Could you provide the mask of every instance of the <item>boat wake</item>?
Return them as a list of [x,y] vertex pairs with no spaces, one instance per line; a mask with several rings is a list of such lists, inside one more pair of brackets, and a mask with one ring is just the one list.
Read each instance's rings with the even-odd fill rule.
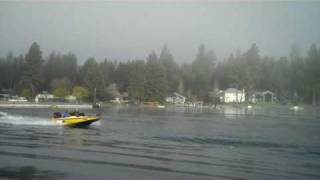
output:
[[101,125],[100,121],[95,121],[97,122],[94,122],[90,125],[99,126]]
[[0,123],[10,124],[15,125],[39,125],[43,126],[58,125],[52,121],[50,121],[50,119],[38,117],[28,116],[16,115],[12,115],[5,112],[0,112]]
[[9,114],[5,112],[0,112],[0,117],[5,116],[7,116]]

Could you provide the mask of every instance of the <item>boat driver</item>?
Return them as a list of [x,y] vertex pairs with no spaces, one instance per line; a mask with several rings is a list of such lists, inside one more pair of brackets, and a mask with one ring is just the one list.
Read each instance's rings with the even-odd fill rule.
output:
[[63,117],[69,117],[70,116],[68,111],[66,111],[63,113]]

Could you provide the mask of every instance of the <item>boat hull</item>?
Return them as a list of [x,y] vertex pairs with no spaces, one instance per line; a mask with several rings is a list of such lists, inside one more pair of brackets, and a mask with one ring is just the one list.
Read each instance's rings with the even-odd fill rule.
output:
[[69,116],[71,117],[61,118],[53,118],[54,121],[58,124],[68,127],[86,127],[90,125],[90,124],[99,120],[99,117],[95,116],[78,116],[80,117],[74,116]]

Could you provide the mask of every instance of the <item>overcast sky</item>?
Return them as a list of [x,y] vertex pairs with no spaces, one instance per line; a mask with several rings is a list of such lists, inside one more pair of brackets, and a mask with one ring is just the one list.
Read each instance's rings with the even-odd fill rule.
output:
[[226,2],[220,1],[171,1],[167,0],[164,2],[159,0],[151,2],[136,0],[118,1],[88,1],[76,2],[72,1],[46,2],[41,1],[13,2],[0,2],[0,57],[5,56],[10,50],[16,54],[26,53],[33,41],[38,42],[46,58],[52,51],[64,53],[70,52],[75,53],[81,62],[93,55],[98,61],[105,58],[125,61],[131,59],[144,59],[154,49],[158,54],[165,42],[178,62],[191,62],[194,58],[200,44],[204,43],[207,49],[213,49],[219,59],[224,59],[239,48],[242,52],[249,48],[252,43],[256,43],[260,50],[260,54],[278,57],[288,55],[292,44],[298,43],[304,52],[314,43],[320,46],[320,1],[286,1],[282,2],[230,1]]

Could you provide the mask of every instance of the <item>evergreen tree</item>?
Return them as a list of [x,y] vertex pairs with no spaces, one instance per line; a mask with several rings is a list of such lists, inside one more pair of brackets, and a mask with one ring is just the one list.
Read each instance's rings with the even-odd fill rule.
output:
[[145,83],[145,62],[142,60],[136,60],[138,61],[133,61],[128,63],[129,65],[129,80],[128,89],[129,97],[132,99],[140,101],[144,99],[145,89],[144,85]]
[[151,101],[155,101],[164,102],[167,90],[167,87],[165,67],[160,63],[155,52],[153,52],[148,56],[146,66],[146,73],[145,94],[145,99]]
[[88,58],[85,62],[80,68],[77,74],[77,78],[76,83],[79,84],[85,84],[84,80],[89,68],[93,66],[97,66],[97,63],[94,58],[90,57],[92,58]]
[[100,69],[103,74],[106,86],[107,85],[113,83],[117,82],[116,81],[116,70],[117,62],[108,61],[106,58],[104,61],[99,64]]
[[278,74],[282,72],[277,72],[275,71],[277,67],[275,67],[276,65],[276,61],[271,57],[265,57],[261,59],[260,67],[259,68],[260,78],[259,89],[263,91],[264,90],[269,90],[275,92],[276,92],[276,82],[277,76],[274,75]]
[[0,58],[0,88],[1,90],[5,88],[5,83],[6,81],[4,77],[6,77],[5,74],[5,69],[6,67],[4,58]]
[[192,65],[188,64],[183,64],[181,67],[180,72],[182,79],[182,83],[184,87],[183,89],[184,91],[184,95],[187,95],[188,98],[192,97],[191,96],[191,92],[193,88],[192,87],[193,83],[192,85],[193,78]]
[[22,77],[23,70],[24,64],[24,60],[23,55],[18,56],[20,57],[15,57],[14,60],[14,71],[13,69],[14,73],[14,78],[13,85],[14,91],[18,94],[19,91],[20,93],[20,81]]
[[4,70],[6,75],[5,77],[6,79],[6,86],[8,89],[12,89],[14,87],[15,73],[14,61],[14,57],[12,52],[9,52],[6,58],[6,64],[7,68]]
[[164,65],[166,72],[167,81],[168,85],[168,90],[169,92],[173,92],[177,91],[179,78],[178,75],[178,66],[175,62],[173,57],[166,44],[162,48],[159,59],[162,64]]
[[58,88],[64,88],[68,90],[69,92],[72,88],[72,83],[69,78],[65,77],[63,78],[56,78],[52,79],[51,83],[50,84],[50,88],[52,91]]
[[260,76],[259,69],[260,58],[259,54],[259,50],[256,44],[252,44],[251,48],[243,55],[243,59],[246,66],[244,67],[243,71],[246,72],[245,75],[246,83],[244,88],[245,88],[248,94],[246,95],[249,95],[255,90],[259,89],[259,85],[258,85],[262,77]]
[[[54,79],[59,79],[66,78],[70,80],[72,84],[75,83],[76,79],[78,66],[77,65],[77,59],[75,55],[70,53],[68,54],[56,54],[52,52],[49,57],[44,66],[44,70],[43,74],[47,82],[51,82]],[[50,88],[46,86],[47,89]]]
[[128,71],[129,73],[129,68],[127,63],[124,63],[120,62],[116,70],[115,75],[116,73],[115,80],[115,81],[118,87],[120,92],[127,92],[128,90],[128,83],[129,75]]
[[272,70],[272,80],[275,87],[275,91],[280,101],[286,102],[290,99],[289,90],[289,78],[290,80],[289,62],[287,57],[279,57],[281,58],[277,61],[275,63]]
[[304,82],[305,74],[305,64],[300,54],[300,51],[298,46],[297,45],[293,45],[290,54],[290,65],[289,69],[290,73],[290,92],[291,100],[295,102],[293,103],[297,103],[303,99],[302,95],[305,93],[305,80]]
[[77,56],[71,53],[67,53],[69,54],[63,54],[62,57],[61,69],[62,73],[62,77],[66,77],[67,78],[73,83],[75,82],[78,68],[77,61]]
[[205,46],[203,44],[199,47],[197,55],[195,59],[192,63],[192,74],[193,72],[192,83],[193,93],[199,98],[203,100],[205,99],[207,94],[213,87],[212,82],[214,67],[214,63],[216,59],[214,54],[212,50],[207,53],[205,49]]
[[313,105],[316,105],[318,103],[320,96],[319,92],[320,86],[320,58],[315,44],[311,44],[313,45],[310,47],[306,61],[306,70],[305,75],[306,73],[306,78],[308,94],[310,95],[309,100]]
[[94,58],[89,58],[86,62],[84,66],[82,67],[82,71],[84,74],[84,84],[88,87],[92,100],[93,98],[93,97],[95,89],[96,89],[97,95],[96,93],[98,99],[102,99],[100,100],[107,98],[106,93],[106,87],[105,82],[103,78],[103,75],[100,69],[98,64],[95,60]]
[[26,56],[25,61],[25,65],[23,73],[22,82],[23,85],[25,86],[29,86],[31,90],[32,94],[32,98],[33,97],[35,96],[37,92],[39,92],[42,81],[42,75],[41,77],[42,67],[42,53],[40,49],[40,47],[35,41],[31,46]]
[[20,86],[19,86],[22,74],[23,62],[24,60],[22,55],[18,56],[20,57],[15,57],[12,52],[9,52],[6,58],[0,58],[0,89],[9,89],[18,94],[19,94],[20,90]]

